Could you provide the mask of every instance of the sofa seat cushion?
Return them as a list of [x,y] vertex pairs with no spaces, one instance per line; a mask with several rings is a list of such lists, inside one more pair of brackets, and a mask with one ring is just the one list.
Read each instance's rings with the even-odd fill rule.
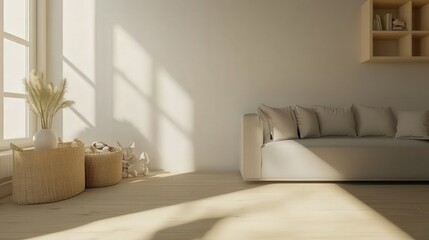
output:
[[261,175],[263,179],[270,180],[346,180],[350,179],[355,180],[429,180],[429,141],[411,140],[404,140],[392,138],[358,138],[336,137],[325,137],[321,138],[288,140],[269,143],[262,148],[262,164]]

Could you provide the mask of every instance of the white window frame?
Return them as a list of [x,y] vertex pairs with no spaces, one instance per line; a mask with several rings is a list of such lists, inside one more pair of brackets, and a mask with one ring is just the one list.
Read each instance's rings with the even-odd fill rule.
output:
[[33,69],[37,69],[36,40],[36,31],[37,21],[36,4],[37,0],[29,0],[29,4],[28,8],[29,14],[29,39],[27,42],[26,40],[4,32],[3,11],[4,1],[0,0],[0,150],[9,149],[10,142],[24,147],[33,146],[32,137],[36,130],[36,116],[30,111],[27,105],[28,121],[27,138],[11,139],[5,140],[4,137],[4,105],[3,101],[4,97],[21,98],[25,98],[25,94],[21,94],[15,93],[4,92],[3,87],[3,76],[4,60],[3,55],[4,39],[6,39],[25,46],[29,47],[29,53],[30,57],[29,62],[29,71]]

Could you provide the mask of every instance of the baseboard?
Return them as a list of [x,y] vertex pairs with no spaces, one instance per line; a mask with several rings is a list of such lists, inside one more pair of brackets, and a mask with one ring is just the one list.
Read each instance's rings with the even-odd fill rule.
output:
[[12,194],[12,179],[10,178],[8,179],[1,179],[0,184],[0,198],[3,198],[8,196]]

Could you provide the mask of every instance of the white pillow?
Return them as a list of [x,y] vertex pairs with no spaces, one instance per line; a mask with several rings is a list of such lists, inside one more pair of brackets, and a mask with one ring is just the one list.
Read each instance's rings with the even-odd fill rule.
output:
[[309,108],[306,108],[296,105],[296,115],[297,123],[299,131],[300,138],[320,137],[319,123],[318,122],[316,114],[314,110]]
[[395,121],[390,107],[372,107],[360,105],[354,105],[357,127],[357,131],[359,136],[394,136],[396,131],[395,125]]
[[429,111],[397,111],[397,129],[396,136],[397,138],[410,137],[424,137],[428,136],[429,122]]
[[320,131],[320,136],[356,136],[356,130],[354,118],[353,113],[350,107],[343,108],[315,105],[312,107],[315,111],[318,119]]
[[264,105],[259,108],[268,116],[268,121],[269,123],[273,141],[276,141],[288,139],[294,139],[298,138],[296,119],[294,113],[293,109],[291,107],[279,108],[274,108]]

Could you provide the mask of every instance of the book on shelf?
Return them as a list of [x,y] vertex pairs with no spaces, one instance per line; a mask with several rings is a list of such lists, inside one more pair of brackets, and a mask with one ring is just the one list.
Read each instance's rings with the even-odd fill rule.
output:
[[382,23],[380,15],[376,15],[374,19],[373,26],[373,30],[379,31],[383,30],[382,25]]
[[390,13],[386,13],[385,15],[384,22],[385,26],[385,30],[390,31],[392,30],[392,14]]
[[397,26],[393,26],[392,29],[392,31],[405,31],[408,29],[405,27]]

